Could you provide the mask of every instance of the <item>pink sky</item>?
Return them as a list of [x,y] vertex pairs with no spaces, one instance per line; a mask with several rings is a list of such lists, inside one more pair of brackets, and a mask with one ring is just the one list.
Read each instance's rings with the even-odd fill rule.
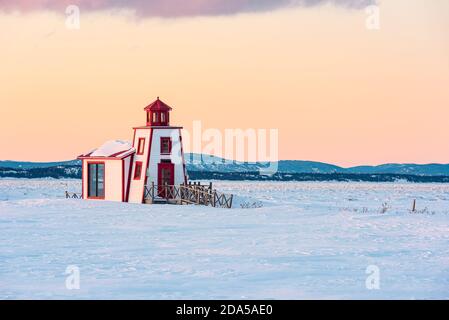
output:
[[65,15],[55,1],[18,1],[14,7],[7,1],[0,0],[0,39],[2,43],[0,54],[0,135],[2,139],[0,159],[43,161],[71,159],[112,139],[132,139],[131,127],[145,123],[144,107],[158,96],[174,107],[172,122],[190,128],[194,120],[201,120],[204,128],[279,128],[280,158],[323,161],[341,165],[376,164],[390,162],[449,163],[449,1],[396,0],[380,2],[381,26],[380,31],[370,31],[365,28],[366,12],[362,9],[348,9],[355,1],[330,1],[333,5],[290,5],[291,1],[276,2],[233,1],[224,6],[222,1],[192,1],[190,6],[176,7],[177,1],[151,1],[146,14],[132,1],[125,6],[123,1],[108,1],[81,1],[81,29],[69,31],[65,26]]

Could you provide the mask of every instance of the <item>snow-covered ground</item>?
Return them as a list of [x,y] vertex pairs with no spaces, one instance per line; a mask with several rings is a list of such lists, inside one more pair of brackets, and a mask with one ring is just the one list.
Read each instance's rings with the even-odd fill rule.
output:
[[[64,199],[63,191],[80,191],[80,180],[11,180],[0,180],[0,298],[63,299],[107,298],[118,299],[302,299],[315,298],[374,299],[449,298],[449,185],[435,184],[379,183],[350,183],[214,182],[218,190],[237,194],[236,204],[263,206],[259,208],[217,209],[197,206],[141,205]],[[66,267],[76,265],[80,272],[80,290],[66,289]],[[368,291],[366,284],[368,266],[378,267],[380,288]],[[410,213],[413,199],[417,200],[417,213]]]

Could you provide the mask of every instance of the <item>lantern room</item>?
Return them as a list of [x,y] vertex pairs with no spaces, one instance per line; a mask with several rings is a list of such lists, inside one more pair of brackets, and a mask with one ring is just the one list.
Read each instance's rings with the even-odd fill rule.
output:
[[147,113],[147,126],[169,126],[170,110],[171,112],[172,108],[159,99],[159,96],[156,101],[155,101],[149,105],[144,109]]

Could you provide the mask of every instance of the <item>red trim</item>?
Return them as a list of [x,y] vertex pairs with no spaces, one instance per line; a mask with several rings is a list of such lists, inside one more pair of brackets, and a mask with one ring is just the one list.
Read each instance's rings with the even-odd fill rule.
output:
[[125,159],[129,157],[134,155],[134,153],[131,153],[126,156],[121,159]]
[[116,157],[121,154],[122,154],[131,150],[132,149],[127,149],[129,150],[124,150],[113,154],[108,157]]
[[149,145],[147,161],[146,165],[145,174],[144,184],[142,190],[142,203],[144,203],[145,189],[145,185],[146,187],[148,177],[147,176],[147,172],[149,167],[149,163],[151,151],[153,136],[153,130],[151,130],[150,133]]
[[124,174],[125,168],[125,159],[122,159],[122,202],[124,202],[125,196],[125,178]]
[[[85,159],[89,159],[96,160],[96,159],[101,160],[120,160],[125,158],[129,156],[136,151],[131,149],[125,150],[118,152],[106,157],[107,156],[91,156],[89,155],[93,153],[90,153],[86,155],[81,155],[76,158],[81,160]],[[128,153],[126,152],[130,152],[130,154],[122,155],[123,154]]]
[[139,129],[183,129],[183,127],[173,126],[142,126],[140,127],[133,127],[134,130]]
[[90,153],[79,155],[77,158],[77,159],[81,159],[90,157],[90,155],[94,152],[88,152]]
[[168,169],[170,173],[169,181],[168,185],[174,185],[175,173],[175,167],[173,163],[158,163],[158,175],[157,179],[158,183],[158,195],[162,197],[166,197],[165,190],[162,186],[163,186],[162,179],[162,169]]
[[118,158],[120,157],[80,157],[77,159],[86,160],[90,160],[88,159],[95,160],[121,160],[128,157],[128,156],[132,155],[132,153],[128,155],[127,155],[124,157]]
[[[88,169],[89,164],[103,164],[104,166],[104,175],[103,179],[104,189],[104,196],[102,197],[89,197],[88,185],[87,188],[87,199],[104,200],[106,195],[106,166],[104,160],[103,162],[99,161],[87,161],[87,175],[88,173],[89,167]],[[88,177],[88,182],[86,183],[89,183],[89,179]]]
[[154,101],[143,109],[146,111],[171,111],[172,109],[172,108],[161,100],[160,100],[158,96],[157,100]]
[[133,140],[133,147],[135,147],[135,140],[136,132],[136,128],[132,128],[134,129]]
[[129,200],[130,187],[133,164],[134,156],[132,153],[129,166],[129,172],[127,182],[126,198],[126,202],[130,201]]
[[[141,180],[142,171],[143,165],[142,161],[136,161],[135,164],[134,176],[133,179],[136,180]],[[140,170],[139,175],[137,175],[138,169],[137,171],[138,166],[140,166]]]
[[85,171],[84,173],[85,169],[84,171],[84,165],[85,163],[83,159],[82,162],[82,195],[81,193],[82,199],[87,199],[85,198],[84,189],[84,181],[85,181],[84,177]]
[[[172,151],[172,142],[171,137],[160,137],[160,154],[163,155],[170,155]],[[163,152],[163,141],[166,141],[164,140],[168,140],[168,144],[169,152]]]
[[[139,138],[138,140],[137,155],[143,155],[145,151],[145,138]],[[142,148],[141,152],[139,152],[141,148],[142,146]]]
[[[130,168],[132,168],[132,166],[133,154],[130,154],[130,155],[122,159],[122,202],[125,202],[125,199],[127,199],[127,195],[129,190],[130,174],[132,173],[129,173],[128,180],[126,183],[125,178],[125,169],[126,159],[129,157],[131,157],[130,162]],[[128,187],[128,189],[125,189],[125,182]]]
[[187,184],[187,182],[186,167],[185,162],[183,148],[183,144],[181,132],[181,129],[179,129],[179,141],[181,145],[181,153],[183,166],[184,178],[184,183]]

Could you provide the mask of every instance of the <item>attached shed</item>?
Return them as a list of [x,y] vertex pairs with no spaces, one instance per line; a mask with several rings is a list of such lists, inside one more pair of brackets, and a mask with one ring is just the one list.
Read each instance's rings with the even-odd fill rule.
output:
[[129,178],[131,171],[135,150],[130,142],[117,140],[113,140],[107,142],[100,147],[87,154],[79,156],[78,159],[82,159],[82,193],[83,199],[96,199],[127,202],[129,194]]

